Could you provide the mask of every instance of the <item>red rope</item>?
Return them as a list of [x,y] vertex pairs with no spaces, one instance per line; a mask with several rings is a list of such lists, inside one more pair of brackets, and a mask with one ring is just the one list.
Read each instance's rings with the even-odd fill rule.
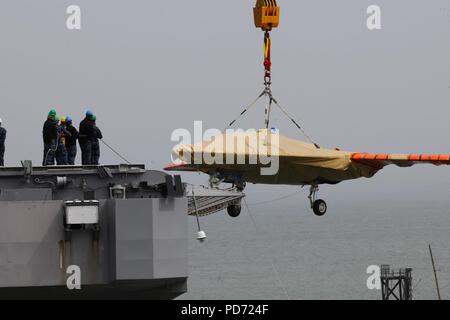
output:
[[265,80],[270,82],[271,78],[271,64],[272,66],[271,59],[271,44],[270,35],[267,31],[265,34],[264,44],[265,44],[264,56],[265,55],[264,59],[265,75]]

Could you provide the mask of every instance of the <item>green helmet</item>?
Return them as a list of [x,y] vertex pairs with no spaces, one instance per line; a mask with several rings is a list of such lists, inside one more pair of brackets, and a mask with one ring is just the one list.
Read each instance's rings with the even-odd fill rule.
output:
[[94,115],[92,115],[91,119],[94,121],[96,121],[96,116]]
[[57,116],[55,116],[55,122],[59,122],[60,120],[61,119]]
[[52,109],[53,110],[50,110],[48,114],[48,118],[55,117],[56,115],[56,110]]

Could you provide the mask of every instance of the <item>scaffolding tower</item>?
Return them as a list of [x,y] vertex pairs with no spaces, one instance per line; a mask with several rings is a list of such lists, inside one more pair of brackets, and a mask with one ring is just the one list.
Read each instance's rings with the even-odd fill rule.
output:
[[412,269],[410,268],[394,270],[391,270],[389,265],[382,265],[381,270],[382,300],[391,300],[392,297],[394,301],[395,300],[412,300]]

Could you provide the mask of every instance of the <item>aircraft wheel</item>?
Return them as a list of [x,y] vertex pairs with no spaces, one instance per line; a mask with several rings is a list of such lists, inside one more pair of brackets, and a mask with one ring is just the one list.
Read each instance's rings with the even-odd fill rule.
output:
[[327,211],[327,205],[325,201],[320,199],[315,201],[314,200],[313,207],[313,211],[315,215],[319,216],[323,216]]
[[236,183],[236,189],[241,192],[244,191],[244,190],[246,186],[246,182],[244,181]]
[[227,208],[228,215],[234,218],[238,217],[240,215],[241,211],[241,205],[229,205]]

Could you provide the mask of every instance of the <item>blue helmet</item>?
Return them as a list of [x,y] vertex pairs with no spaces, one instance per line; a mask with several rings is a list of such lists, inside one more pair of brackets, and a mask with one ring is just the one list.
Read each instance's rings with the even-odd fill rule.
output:
[[66,119],[66,123],[68,123],[72,122],[72,118],[69,116],[67,116]]
[[86,112],[86,116],[88,117],[92,117],[93,116],[93,112],[89,110],[87,111]]

